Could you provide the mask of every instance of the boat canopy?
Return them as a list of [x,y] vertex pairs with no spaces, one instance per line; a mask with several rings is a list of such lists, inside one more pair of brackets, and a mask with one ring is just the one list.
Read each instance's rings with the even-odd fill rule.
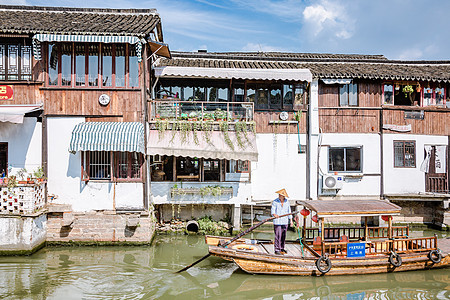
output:
[[391,215],[399,215],[400,213],[401,207],[384,200],[307,200],[309,201],[300,200],[296,202],[299,205],[303,205],[307,208],[317,213],[317,216],[320,218],[337,216],[341,215],[346,216],[368,216]]

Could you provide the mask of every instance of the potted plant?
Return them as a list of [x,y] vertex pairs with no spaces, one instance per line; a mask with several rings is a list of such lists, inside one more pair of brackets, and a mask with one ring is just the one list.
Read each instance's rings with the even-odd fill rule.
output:
[[12,175],[8,177],[7,184],[8,191],[11,191],[11,189],[16,187],[17,185],[17,183],[16,176]]
[[405,98],[409,96],[409,94],[410,96],[413,91],[414,93],[413,87],[410,85],[405,85],[402,90],[405,95]]
[[27,184],[27,180],[26,182],[25,177],[27,175],[27,171],[26,168],[24,168],[20,169],[17,173],[17,174],[20,178],[19,182],[17,183],[22,184]]
[[33,173],[33,177],[39,182],[43,182],[45,179],[43,168],[41,166],[37,168]]

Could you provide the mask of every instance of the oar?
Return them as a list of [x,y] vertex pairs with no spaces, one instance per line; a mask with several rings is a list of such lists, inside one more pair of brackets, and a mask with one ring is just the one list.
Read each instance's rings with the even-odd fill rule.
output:
[[[225,247],[236,240],[247,234],[260,226],[265,223],[274,219],[295,214],[300,212],[296,211],[291,213],[281,215],[277,217],[273,217],[267,218],[246,230],[239,233],[238,235],[224,243],[218,246]],[[212,254],[209,253],[204,256],[198,260],[191,264],[176,272],[176,273],[180,273],[187,270],[193,266],[197,264],[207,258]]]

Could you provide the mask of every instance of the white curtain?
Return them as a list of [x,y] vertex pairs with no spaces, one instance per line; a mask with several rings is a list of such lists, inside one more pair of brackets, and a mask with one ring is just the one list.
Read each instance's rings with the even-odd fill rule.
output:
[[427,173],[429,172],[429,166],[431,155],[432,150],[432,146],[428,145],[425,145],[424,148],[425,148],[426,156],[420,167],[420,171]]
[[443,145],[439,146],[436,146],[435,165],[435,170],[437,174],[442,174],[446,173],[446,146],[441,146]]

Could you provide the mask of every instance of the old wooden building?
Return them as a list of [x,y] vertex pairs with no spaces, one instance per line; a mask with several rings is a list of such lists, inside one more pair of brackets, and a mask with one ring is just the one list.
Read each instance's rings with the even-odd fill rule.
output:
[[149,206],[146,171],[146,126],[147,118],[146,91],[150,85],[149,68],[159,55],[170,57],[167,45],[163,44],[161,19],[155,9],[91,9],[54,7],[0,6],[0,110],[1,120],[0,129],[1,143],[0,166],[5,179],[28,171],[28,177],[38,168],[45,179],[48,196],[47,241],[122,241],[149,242],[153,232],[153,222],[148,210]]
[[[318,199],[381,198],[397,202],[404,208],[402,217],[396,219],[401,222],[422,222],[445,226],[449,223],[448,200],[448,150],[450,130],[450,103],[449,98],[450,61],[393,61],[379,55],[352,55],[285,53],[199,53],[173,52],[173,58],[160,60],[155,70],[157,83],[153,96],[155,100],[151,118],[157,126],[153,127],[155,138],[149,140],[149,153],[159,164],[153,165],[152,174],[161,173],[152,182],[153,200],[162,207],[167,204],[208,203],[234,205],[235,216],[240,214],[240,207],[274,199],[276,190],[286,187],[291,199]],[[186,148],[172,153],[170,143],[161,148],[161,129],[169,129],[164,120],[183,119],[181,114],[202,119],[213,119],[220,125],[219,118],[210,117],[219,110],[227,111],[222,118],[228,120],[228,129],[242,121],[253,123],[256,143],[234,148],[234,157],[221,157],[210,153],[198,154],[194,159]],[[202,188],[215,185],[227,186],[229,194],[218,197],[189,197],[182,192],[201,192]],[[258,154],[249,159],[240,153],[254,150]],[[245,115],[238,113],[240,107],[247,107],[252,111]],[[194,164],[186,173],[183,166]],[[180,183],[189,189],[179,191]],[[245,165],[245,169],[234,168],[238,164]],[[238,178],[231,172],[242,172]],[[169,110],[169,105],[174,105],[177,110]],[[166,208],[164,217],[171,217]],[[189,212],[189,205],[182,206]]]

